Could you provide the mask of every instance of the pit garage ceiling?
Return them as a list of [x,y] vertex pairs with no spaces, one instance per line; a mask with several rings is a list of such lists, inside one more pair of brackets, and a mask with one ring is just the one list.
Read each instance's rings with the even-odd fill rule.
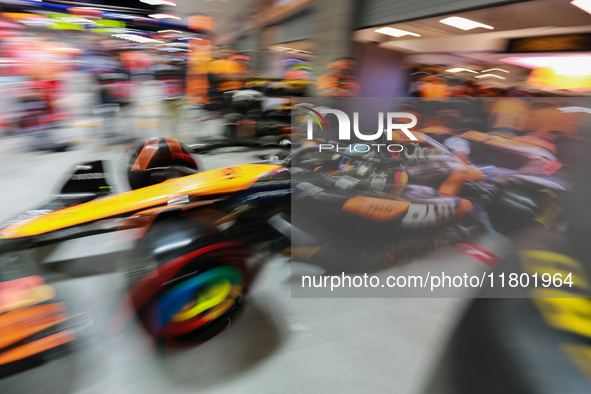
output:
[[[564,0],[536,0],[484,9],[457,13],[447,15],[462,17],[494,27],[494,31],[481,28],[466,31],[440,23],[446,16],[442,16],[402,23],[380,26],[356,31],[354,35],[355,41],[366,43],[375,42],[381,47],[404,52],[425,53],[480,51],[503,51],[508,38],[548,35],[554,35],[585,32],[591,32],[591,15],[576,7]],[[376,29],[385,26],[400,29],[420,35],[420,37],[406,36],[397,38],[374,32]]]
[[188,15],[201,14],[213,17],[217,31],[228,29],[236,20],[243,20],[254,12],[256,4],[255,0],[176,0],[177,7],[169,7],[167,11],[182,17],[185,22]]

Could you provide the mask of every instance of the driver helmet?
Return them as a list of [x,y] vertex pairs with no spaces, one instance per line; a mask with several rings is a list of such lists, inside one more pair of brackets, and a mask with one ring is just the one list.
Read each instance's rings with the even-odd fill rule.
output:
[[200,166],[196,160],[190,155],[190,148],[173,138],[152,138],[132,148],[127,167],[127,174],[130,187],[133,190],[153,185],[169,179],[176,178],[196,173],[200,171]]

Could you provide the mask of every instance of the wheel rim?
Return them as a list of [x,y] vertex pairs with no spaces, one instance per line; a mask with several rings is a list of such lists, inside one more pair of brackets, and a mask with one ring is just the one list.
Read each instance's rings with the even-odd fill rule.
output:
[[176,336],[186,334],[218,318],[231,309],[242,296],[243,290],[242,277],[238,269],[228,266],[223,266],[212,269],[188,279],[176,285],[164,293],[154,305],[149,315],[149,326],[156,335],[172,335]]

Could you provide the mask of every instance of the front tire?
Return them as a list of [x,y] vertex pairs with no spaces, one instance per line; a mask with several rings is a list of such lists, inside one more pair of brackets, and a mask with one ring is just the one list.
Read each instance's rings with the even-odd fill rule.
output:
[[[152,261],[151,269],[133,270],[135,278],[130,285],[129,298],[140,322],[152,336],[169,344],[198,344],[208,341],[229,328],[245,309],[246,299],[254,274],[252,267],[260,265],[257,255],[245,248],[242,243],[228,240],[208,223],[184,217],[172,217],[152,226],[142,240],[140,248],[143,257],[134,260]],[[162,243],[156,242],[167,239],[176,239],[179,245],[191,240],[189,244],[173,250],[158,254],[158,249],[163,250]]]

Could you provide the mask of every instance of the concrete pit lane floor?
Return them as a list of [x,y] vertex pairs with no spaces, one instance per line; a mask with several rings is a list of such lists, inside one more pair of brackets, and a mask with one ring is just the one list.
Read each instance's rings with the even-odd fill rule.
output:
[[[472,291],[468,289],[457,294],[464,298],[425,298],[337,299],[291,298],[291,265],[283,259],[275,259],[268,263],[254,287],[248,312],[231,329],[201,347],[156,352],[152,342],[139,327],[131,325],[119,332],[115,329],[131,315],[128,307],[118,309],[124,292],[115,272],[56,281],[60,298],[67,300],[72,313],[83,313],[84,324],[77,332],[78,338],[72,353],[40,367],[0,380],[0,392],[4,394],[111,393],[123,394],[224,393],[420,393]],[[108,159],[115,170],[116,192],[124,189],[122,147],[105,147],[94,141],[78,143],[72,150],[60,153],[28,151],[26,137],[0,139],[0,220],[5,221],[48,200],[76,163],[96,159]],[[412,263],[448,267],[464,264],[474,273],[484,273],[486,266],[450,247],[429,254]],[[260,153],[240,151],[200,157],[208,169],[257,161]],[[57,255],[85,255],[80,264],[100,265],[110,263],[96,256],[102,250],[98,239],[94,245],[84,246],[75,243],[62,248]],[[294,270],[301,274],[307,269],[294,264]],[[138,137],[151,137],[149,128]],[[219,123],[212,122],[207,128],[219,127]]]

